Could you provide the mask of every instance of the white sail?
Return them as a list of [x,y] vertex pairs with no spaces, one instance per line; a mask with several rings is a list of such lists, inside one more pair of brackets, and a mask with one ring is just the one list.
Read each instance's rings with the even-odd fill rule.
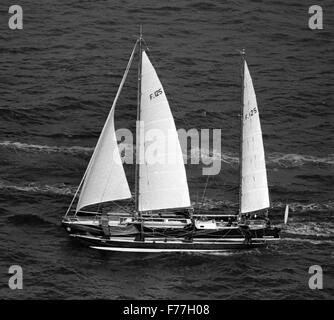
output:
[[[142,59],[141,101],[139,135],[139,151],[143,154],[144,158],[139,165],[139,181],[138,204],[138,210],[143,211],[187,207],[191,206],[190,202],[189,193],[185,169],[183,161],[183,157],[173,117],[163,88],[154,68],[145,52],[143,50]],[[158,142],[159,146],[163,144],[164,148],[157,151],[157,155],[158,161],[152,161],[148,150],[154,146],[148,140],[150,136],[161,133],[165,141]]]
[[105,202],[124,199],[131,198],[131,194],[119,153],[117,141],[114,124],[114,113],[116,104],[132,62],[137,43],[136,41],[126,69],[114,101],[112,107],[95,148],[83,179],[83,184],[76,210],[77,211],[86,206]]
[[259,114],[255,92],[252,81],[246,61],[244,63],[244,92],[243,99],[244,103],[243,108],[242,152],[241,175],[242,173],[241,190],[241,213],[246,213],[270,207],[267,179],[264,150]]
[[284,220],[284,224],[287,224],[288,220],[289,210],[289,205],[287,204],[285,209]]

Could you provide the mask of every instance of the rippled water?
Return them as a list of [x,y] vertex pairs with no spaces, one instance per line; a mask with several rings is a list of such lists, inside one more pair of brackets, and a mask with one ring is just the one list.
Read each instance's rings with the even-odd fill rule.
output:
[[[333,34],[334,7],[330,1],[320,1],[324,11],[324,30],[312,31],[307,27],[309,2],[295,1],[184,1],[102,1],[46,0],[20,1],[24,14],[24,30],[11,31],[7,28],[9,0],[0,3],[0,66],[0,298],[104,298],[110,299],[141,298],[192,298],[207,299],[256,298],[306,298],[310,299],[333,298],[334,259],[333,184],[334,178],[333,123],[333,85],[334,81]],[[285,203],[289,203],[291,208],[289,224],[282,233],[283,241],[266,249],[216,255],[188,254],[128,254],[95,252],[71,241],[61,227],[60,221],[82,176],[112,102],[135,40],[140,22],[154,63],[168,96],[178,128],[222,128],[222,154],[212,154],[222,159],[221,175],[210,178],[204,209],[218,211],[233,211],[237,208],[238,190],[238,156],[240,89],[240,59],[237,50],[245,48],[258,99],[265,145],[274,222],[282,223]],[[134,128],[136,104],[136,68],[132,68],[118,105],[115,117],[119,128]],[[187,173],[193,203],[201,200],[206,178],[201,176],[201,166],[187,165]],[[6,287],[8,266],[19,263],[24,269],[24,290],[12,292]],[[315,264],[323,266],[324,290],[311,291],[308,287],[308,268]],[[133,185],[133,167],[126,166],[129,183]]]

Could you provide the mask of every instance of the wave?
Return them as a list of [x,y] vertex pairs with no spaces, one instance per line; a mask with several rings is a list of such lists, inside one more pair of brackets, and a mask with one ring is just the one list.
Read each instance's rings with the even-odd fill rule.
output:
[[289,238],[283,237],[281,241],[294,242],[305,243],[314,244],[312,245],[330,244],[334,244],[334,240],[325,240],[323,239],[319,240],[315,239],[301,238]]
[[[32,182],[17,185],[0,179],[0,189],[5,190],[13,190],[30,193],[50,194],[65,195],[73,196],[76,192],[77,186],[72,186],[61,183],[57,184],[40,184]],[[272,210],[283,210],[288,202],[290,212],[297,213],[304,213],[313,211],[320,212],[334,211],[334,200],[329,200],[321,203],[306,203],[292,202],[272,201]],[[203,210],[203,211],[210,210],[218,211],[227,209],[234,210],[238,207],[238,203],[228,200],[221,200],[206,198],[204,203],[193,201],[192,205],[196,208]]]
[[[334,154],[331,154],[325,157],[320,157],[309,155],[293,154],[273,153],[267,155],[267,164],[284,168],[291,168],[298,167],[309,164],[315,164],[334,165]],[[27,152],[56,153],[72,154],[76,155],[85,154],[91,154],[95,148],[90,147],[76,146],[55,146],[32,144],[9,141],[0,141],[0,147],[12,149]],[[221,153],[214,150],[210,150],[203,148],[193,148],[190,152],[183,154],[188,159],[188,163],[190,163],[190,157],[193,157],[199,154],[203,160],[217,160],[232,166],[239,164],[239,157],[232,153],[227,152]],[[135,150],[135,147],[123,144],[122,148],[130,150],[131,149]]]
[[88,147],[74,146],[69,147],[63,146],[52,146],[44,145],[30,144],[18,142],[6,141],[2,141],[4,142],[0,142],[0,147],[1,147],[18,150],[28,152],[54,153],[58,153],[81,154],[90,154],[93,152],[93,148]]
[[[293,212],[287,225],[282,225],[282,233],[293,236],[306,237],[308,241],[330,241],[334,242],[334,225],[328,218],[322,221],[309,221],[305,215],[301,216],[295,216],[294,214],[314,212],[329,212],[334,210],[334,201],[330,200],[323,203],[314,203],[304,204],[296,202],[292,203],[289,203],[291,212]],[[12,192],[13,191],[22,192],[30,194],[53,195],[69,196],[73,197],[78,186],[70,186],[63,184],[53,184],[55,185],[31,183],[18,185],[4,181],[0,181],[0,190]],[[229,209],[233,213],[235,213],[238,207],[238,203],[227,200],[221,200],[207,199],[203,205],[195,202],[192,203],[195,209],[199,208],[203,214],[208,213],[211,209],[211,213],[217,213],[221,212],[228,213]],[[282,216],[285,203],[281,202],[273,202],[272,207],[273,211],[279,209]],[[298,241],[294,237],[294,241]],[[299,240],[304,242],[304,239]],[[131,204],[129,204],[130,209]]]
[[233,209],[238,208],[238,203],[232,201],[226,200],[222,200],[210,199],[206,198],[204,202],[205,203],[199,202],[192,202],[192,205],[196,208],[204,210],[217,210],[226,208],[230,208]]
[[[286,204],[289,204],[289,211],[295,213],[303,213],[315,211],[318,212],[326,212],[334,210],[334,200],[330,200],[320,203],[307,203],[293,202],[285,201],[287,202],[277,201],[273,201],[271,206],[272,210],[278,210],[282,213],[284,211]],[[217,210],[221,209],[221,210],[226,208],[235,209],[239,206],[237,202],[227,200],[205,199],[205,201],[203,204],[199,202],[198,203],[194,202],[191,204],[195,207],[199,207],[204,210]]]
[[318,157],[309,155],[289,154],[285,154],[273,153],[268,156],[269,162],[269,163],[278,164],[283,167],[298,167],[307,164],[320,164],[333,165],[334,163],[334,154],[331,154],[326,157]]
[[276,209],[284,209],[287,203],[288,205],[289,203],[289,210],[292,212],[302,213],[306,212],[315,211],[319,212],[326,211],[334,210],[334,202],[333,200],[329,200],[329,201],[321,203],[310,203],[306,204],[297,202],[280,202],[282,201],[273,202],[273,208]]
[[68,195],[72,196],[76,193],[77,186],[67,186],[64,184],[60,184],[50,185],[46,184],[44,185],[33,183],[24,184],[20,185],[11,184],[3,181],[0,181],[0,189],[5,190],[12,190],[21,192],[32,193],[47,194]]
[[227,164],[234,165],[239,163],[239,157],[234,155],[231,153],[224,153],[218,152],[214,150],[209,150],[205,148],[192,148],[189,154],[184,153],[184,156],[187,156],[187,158],[191,157],[192,158],[198,156],[204,161],[206,161],[206,162],[211,159],[215,161],[220,161]]
[[329,238],[329,237],[333,238],[334,236],[334,226],[332,222],[322,222],[308,221],[306,222],[292,222],[287,224],[284,228],[284,233],[295,235],[304,236],[325,237]]
[[35,226],[44,225],[50,225],[50,222],[39,216],[34,214],[15,214],[17,215],[12,215],[8,217],[8,220],[16,225],[18,224],[31,225]]
[[[286,154],[274,152],[266,155],[266,164],[271,165],[287,168],[291,168],[298,167],[309,164],[315,164],[334,165],[334,154],[330,154],[325,157],[319,157],[310,155],[294,154]],[[202,158],[209,160],[209,158],[216,160],[220,160],[225,163],[230,164],[239,164],[239,156],[231,153],[221,153],[214,151],[216,150],[211,151],[207,149],[197,149],[195,148],[190,151],[192,155],[200,153]]]

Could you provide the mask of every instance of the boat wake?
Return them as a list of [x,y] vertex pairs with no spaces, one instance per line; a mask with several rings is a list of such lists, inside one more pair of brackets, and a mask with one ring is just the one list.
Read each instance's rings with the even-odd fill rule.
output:
[[292,235],[306,236],[334,238],[334,224],[331,222],[314,222],[312,221],[308,222],[302,221],[304,222],[296,222],[288,223],[284,229],[284,233]]
[[[293,168],[311,164],[317,165],[321,164],[326,165],[334,165],[334,154],[331,154],[325,157],[319,157],[310,155],[306,155],[290,153],[287,154],[283,153],[274,152],[266,155],[266,162],[269,166],[285,168]],[[191,150],[191,154],[196,154],[200,153],[202,157],[207,160],[212,159],[217,160],[221,160],[221,162],[226,163],[232,165],[239,165],[239,157],[232,153],[227,152],[223,153],[216,152],[215,150],[199,149],[195,148]]]
[[75,186],[67,186],[64,184],[59,184],[51,185],[47,184],[43,185],[35,183],[31,183],[19,185],[8,183],[4,181],[0,181],[0,189],[4,190],[12,191],[16,191],[30,193],[49,194],[64,195],[68,195],[73,196],[75,193],[77,187]]
[[274,153],[268,155],[269,163],[270,164],[278,164],[279,166],[287,168],[298,167],[308,164],[315,164],[334,165],[334,154],[331,154],[326,157],[319,157],[308,155],[290,154],[286,154]]
[[29,144],[25,143],[8,141],[2,141],[4,142],[0,142],[0,147],[3,148],[7,148],[26,152],[30,152],[51,153],[59,153],[79,155],[82,154],[90,154],[93,152],[93,148],[77,146],[65,147],[67,146],[53,146],[33,144]]
[[324,239],[318,240],[318,239],[300,238],[292,238],[282,237],[282,239],[281,241],[291,242],[300,243],[306,243],[316,245],[327,244],[334,245],[334,240],[327,239],[329,240]]
[[[306,203],[292,202],[288,202],[290,211],[292,212],[299,213],[303,213],[315,211],[318,212],[330,211],[334,210],[334,201],[332,200],[328,200],[327,202],[319,203],[310,203],[304,204]],[[272,204],[274,209],[284,209],[287,203],[287,202],[275,201]]]
[[[294,213],[320,212],[328,212],[334,210],[334,200],[330,200],[320,203],[308,203],[292,202],[272,201],[272,210],[278,210],[283,211],[287,203],[289,204],[289,210]],[[238,203],[233,201],[225,200],[219,200],[206,198],[204,203],[192,203],[194,207],[199,206],[203,210],[213,210],[217,211],[222,210],[226,208],[233,209],[238,209]]]
[[[30,182],[23,184],[15,184],[4,180],[0,180],[0,189],[5,190],[11,190],[28,193],[51,194],[58,195],[73,196],[78,186],[68,185],[63,183],[53,184],[39,184],[34,182]],[[330,200],[322,203],[308,203],[308,204],[296,202],[289,202],[289,207],[291,212],[295,213],[320,212],[328,212],[334,210],[334,201]],[[195,209],[198,205],[203,211],[212,210],[216,211],[228,209],[233,210],[238,208],[238,203],[232,201],[211,199],[207,198],[204,203],[191,202]],[[284,210],[286,202],[274,201],[272,204],[272,208],[278,210]]]
[[253,248],[244,251],[228,250],[216,252],[191,252],[187,253],[188,255],[197,256],[218,256],[227,257],[231,256],[248,255],[260,254],[261,252],[261,250],[257,248]]
[[[325,157],[318,157],[309,155],[293,154],[273,153],[267,155],[267,164],[273,167],[289,168],[293,168],[311,164],[312,165],[334,165],[334,154],[331,154]],[[90,147],[76,146],[54,146],[33,144],[11,141],[2,141],[0,144],[0,148],[6,148],[18,151],[39,153],[59,153],[77,155],[89,155],[93,153],[94,148]],[[183,153],[184,157],[190,157],[200,153],[202,160],[219,160],[223,163],[233,166],[237,166],[239,163],[239,157],[233,153],[225,152],[221,153],[214,150],[208,150],[204,148],[194,148],[187,154]],[[122,150],[130,148],[134,150],[134,146],[122,144]],[[187,160],[190,164],[190,159]]]

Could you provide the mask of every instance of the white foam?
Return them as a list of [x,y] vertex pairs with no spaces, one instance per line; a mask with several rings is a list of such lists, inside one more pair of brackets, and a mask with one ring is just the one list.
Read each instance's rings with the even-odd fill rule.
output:
[[77,146],[65,147],[67,146],[50,146],[46,145],[30,144],[18,142],[6,141],[2,141],[4,142],[0,142],[0,146],[3,147],[11,148],[28,152],[35,152],[56,153],[65,153],[78,154],[83,153],[87,154],[88,153],[92,153],[93,149],[93,148]]
[[49,184],[44,185],[33,183],[24,184],[20,185],[15,185],[7,182],[1,181],[0,182],[0,189],[8,189],[13,190],[30,193],[52,194],[69,195],[74,195],[75,191],[77,187],[71,186],[65,186],[64,184],[48,185]]
[[[297,167],[309,164],[317,164],[334,165],[334,154],[331,154],[325,157],[318,157],[310,155],[274,153],[273,153],[271,154],[267,154],[267,164],[276,165],[285,168]],[[11,148],[28,152],[60,153],[81,154],[91,154],[95,148],[79,146],[54,146],[33,144],[11,141],[0,141],[0,147]],[[233,166],[239,164],[239,156],[228,152],[221,153],[215,150],[209,150],[205,148],[193,148],[189,154],[187,163],[191,163],[189,158],[195,155],[199,154],[201,159],[208,161],[209,160],[220,161]],[[132,147],[135,155],[135,147],[130,145],[122,144],[122,148],[129,149]],[[187,157],[187,155],[184,151],[184,157]]]

